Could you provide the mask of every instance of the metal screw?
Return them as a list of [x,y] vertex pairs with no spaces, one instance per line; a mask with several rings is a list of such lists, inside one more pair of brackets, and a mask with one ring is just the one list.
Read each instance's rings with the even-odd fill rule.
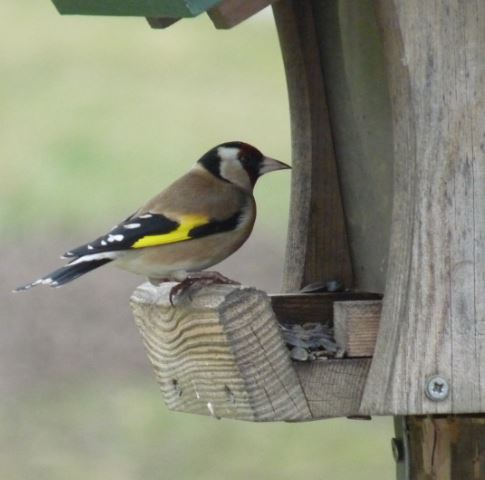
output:
[[401,462],[403,460],[404,454],[404,449],[402,440],[398,438],[392,438],[391,443],[392,451],[394,459],[397,463]]
[[436,375],[428,379],[427,384],[425,391],[426,395],[430,400],[437,401],[441,401],[447,398],[449,394],[449,385],[446,379],[438,375]]

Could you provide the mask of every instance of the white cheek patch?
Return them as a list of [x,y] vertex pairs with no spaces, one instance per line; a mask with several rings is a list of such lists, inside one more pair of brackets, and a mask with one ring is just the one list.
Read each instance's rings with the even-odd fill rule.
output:
[[238,155],[240,151],[240,149],[235,147],[222,147],[224,146],[217,148],[217,152],[219,157],[222,161],[230,161],[232,160],[237,161],[238,159]]
[[220,163],[220,173],[221,177],[234,184],[243,188],[247,190],[252,190],[252,185],[250,179],[246,171],[238,159],[222,159]]

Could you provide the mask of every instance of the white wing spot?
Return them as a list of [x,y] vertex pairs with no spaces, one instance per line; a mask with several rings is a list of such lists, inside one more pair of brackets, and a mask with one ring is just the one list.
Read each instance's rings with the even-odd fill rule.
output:
[[88,254],[81,257],[75,260],[68,264],[69,266],[73,266],[78,264],[80,263],[94,261],[102,259],[113,259],[117,257],[117,252],[102,252],[100,253]]
[[152,217],[152,214],[145,214],[138,217],[141,219],[147,219]]
[[140,227],[142,225],[139,223],[133,223],[124,225],[122,226],[126,229],[135,229]]
[[112,235],[114,234],[109,234],[107,241],[110,243],[123,241],[124,237],[124,235],[120,234]]
[[91,245],[88,245],[87,248],[88,250],[92,250],[95,248]]
[[107,244],[108,243],[104,240],[101,240],[101,244],[102,246],[106,246]]

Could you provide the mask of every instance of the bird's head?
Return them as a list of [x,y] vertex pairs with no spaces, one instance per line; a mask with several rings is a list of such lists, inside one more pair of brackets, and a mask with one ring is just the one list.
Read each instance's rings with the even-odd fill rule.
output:
[[251,191],[259,177],[267,173],[274,171],[291,168],[289,165],[274,159],[265,156],[256,148],[246,143],[238,141],[233,141],[220,144],[212,149],[199,159],[198,164],[204,168],[217,178],[235,185],[246,190]]

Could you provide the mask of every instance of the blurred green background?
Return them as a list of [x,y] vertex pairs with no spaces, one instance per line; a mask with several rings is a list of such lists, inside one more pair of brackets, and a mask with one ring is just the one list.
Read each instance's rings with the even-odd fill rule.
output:
[[[127,305],[129,295],[140,279],[105,269],[59,290],[38,289],[25,295],[11,295],[10,289],[59,265],[57,255],[107,229],[184,171],[209,148],[222,141],[238,139],[253,143],[271,156],[290,161],[289,119],[283,68],[271,12],[267,10],[231,31],[216,31],[205,17],[180,22],[165,31],[151,30],[143,19],[60,17],[49,1],[7,0],[0,4],[0,150],[1,160],[0,225],[2,260],[0,268],[0,398],[0,478],[9,480],[42,479],[222,479],[393,479],[393,465],[389,444],[392,433],[389,418],[363,422],[342,419],[310,423],[256,425],[170,413],[164,407]],[[289,196],[289,174],[282,173],[261,179],[256,190],[259,211],[256,229],[248,244],[220,267],[222,272],[259,287],[277,292],[281,279]]]

